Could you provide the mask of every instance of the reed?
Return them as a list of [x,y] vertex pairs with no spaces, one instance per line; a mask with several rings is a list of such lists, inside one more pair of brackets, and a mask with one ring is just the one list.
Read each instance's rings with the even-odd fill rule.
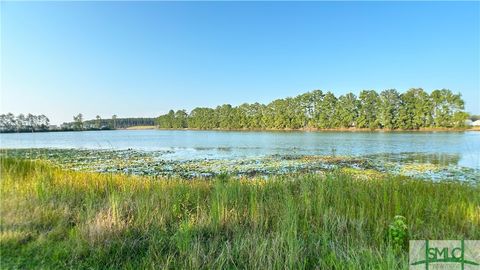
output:
[[[1,158],[0,207],[1,227],[0,236],[1,268],[8,269],[81,269],[164,269],[235,269],[408,269],[406,239],[480,239],[480,187],[454,182],[435,182],[414,180],[406,177],[388,176],[364,180],[344,172],[335,172],[324,175],[305,174],[274,177],[270,179],[233,179],[225,175],[209,180],[160,179],[112,174],[101,174],[61,170],[44,163],[8,158]],[[398,214],[406,218],[408,236],[399,247],[389,235],[389,226]]]

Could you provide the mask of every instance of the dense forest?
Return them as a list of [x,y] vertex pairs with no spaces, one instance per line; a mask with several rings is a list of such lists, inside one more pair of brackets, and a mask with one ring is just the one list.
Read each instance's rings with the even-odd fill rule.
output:
[[20,114],[17,116],[11,113],[6,114],[0,114],[0,132],[32,132],[45,131],[49,129],[49,119],[44,115]]
[[[0,115],[0,132],[25,132],[83,130],[119,129],[135,126],[151,126],[156,125],[160,128],[175,129],[187,128],[202,129],[334,129],[342,128],[393,129],[413,130],[423,128],[463,128],[468,115],[464,110],[464,102],[459,94],[455,94],[446,89],[433,91],[429,94],[419,87],[400,93],[394,89],[383,91],[379,93],[373,90],[364,90],[357,96],[351,93],[336,97],[333,93],[317,90],[299,95],[295,97],[275,100],[266,105],[257,103],[234,106],[226,104],[214,108],[197,107],[189,113],[185,110],[170,111],[166,114],[155,118],[119,118],[115,115],[108,119],[103,119],[99,116],[92,120],[83,121],[83,115],[79,114],[73,117],[73,122],[64,123],[58,128],[49,126],[49,119],[44,115],[21,114],[16,116],[11,113]],[[478,116],[472,116],[471,120],[477,120]]]
[[422,128],[439,127],[444,128],[463,127],[468,116],[464,109],[464,102],[459,94],[455,94],[446,89],[433,91],[429,94],[420,88],[414,88],[400,94],[396,89],[385,90],[379,93],[373,90],[364,90],[357,96],[351,92],[337,97],[332,93],[319,90],[305,93],[292,98],[277,99],[266,105],[258,103],[249,104],[247,103],[237,106],[226,104],[214,108],[197,107],[188,114],[186,110],[170,111],[166,114],[158,117],[156,122],[159,128],[232,129],[326,129],[349,128],[384,129],[391,130],[395,129],[412,130]]

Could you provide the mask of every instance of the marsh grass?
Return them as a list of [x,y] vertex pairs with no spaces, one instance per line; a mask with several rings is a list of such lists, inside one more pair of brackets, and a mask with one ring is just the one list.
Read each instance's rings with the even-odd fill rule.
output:
[[400,246],[389,239],[389,227],[397,214],[405,217],[410,239],[480,239],[480,187],[458,183],[446,182],[438,183],[391,176],[364,180],[344,172],[336,172],[319,175],[308,174],[274,177],[268,180],[260,179],[234,180],[225,175],[213,180],[156,179],[145,177],[65,171],[42,163],[9,158],[1,158],[1,228],[0,235],[1,269],[59,269],[63,268],[114,269],[236,269],[407,269],[407,246]]

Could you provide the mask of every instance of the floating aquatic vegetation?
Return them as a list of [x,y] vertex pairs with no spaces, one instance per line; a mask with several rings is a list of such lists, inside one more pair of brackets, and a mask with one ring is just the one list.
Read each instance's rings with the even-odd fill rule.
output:
[[273,155],[261,157],[228,159],[211,159],[207,158],[186,160],[172,159],[170,155],[174,151],[146,151],[129,149],[125,150],[97,150],[75,149],[44,149],[12,149],[0,151],[0,156],[9,156],[32,160],[41,159],[66,169],[110,173],[120,173],[138,175],[167,176],[180,176],[185,178],[202,177],[208,178],[221,174],[231,174],[243,177],[264,176],[295,173],[316,173],[335,170],[339,169],[357,175],[361,178],[381,177],[383,173],[395,174],[434,180],[458,180],[470,182],[478,182],[480,178],[480,170],[458,166],[458,160],[455,156],[443,157],[436,155],[424,155],[417,153],[383,154],[363,156],[352,156],[288,155]]

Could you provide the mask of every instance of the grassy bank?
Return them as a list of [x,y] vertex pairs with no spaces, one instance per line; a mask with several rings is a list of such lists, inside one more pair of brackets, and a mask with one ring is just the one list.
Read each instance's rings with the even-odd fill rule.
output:
[[[348,174],[336,173],[274,177],[268,180],[231,180],[225,175],[210,181],[200,180],[158,179],[111,174],[102,174],[66,171],[54,168],[40,162],[32,162],[9,158],[1,158],[1,229],[0,233],[1,269],[59,269],[63,268],[124,269],[198,268],[299,269],[305,268],[348,269],[407,269],[407,248],[405,244],[407,239],[480,239],[480,187],[455,183],[436,183],[392,176],[381,179],[359,180]],[[407,228],[392,223],[397,215],[405,216]]]

